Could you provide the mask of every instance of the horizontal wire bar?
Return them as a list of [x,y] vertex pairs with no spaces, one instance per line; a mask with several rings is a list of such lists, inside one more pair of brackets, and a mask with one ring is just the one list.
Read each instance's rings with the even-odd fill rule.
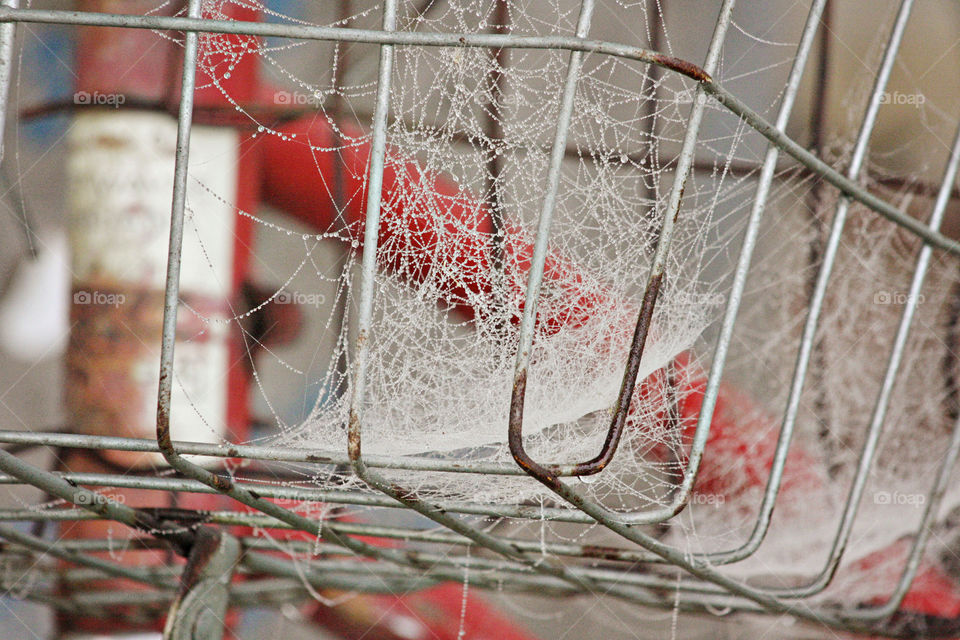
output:
[[[641,550],[599,545],[567,543],[515,538],[510,542],[520,550],[575,557],[580,559],[616,562],[663,564],[663,558]],[[410,528],[393,527],[359,522],[330,522],[328,527],[342,534],[394,539],[414,543],[425,543],[464,546],[474,544],[471,540],[453,532]],[[115,551],[164,548],[163,543],[152,538],[143,537],[124,540],[110,539],[60,540],[58,546],[70,551]],[[352,554],[338,545],[271,538],[264,536],[240,537],[244,545],[251,549],[295,551],[323,549],[326,554]],[[291,526],[264,515],[239,512],[210,512],[208,521],[213,524],[236,525],[289,530]],[[40,521],[87,520],[86,511],[73,509],[59,509],[54,511],[10,510],[0,511],[0,521]]]
[[[394,508],[405,508],[395,500],[378,494],[369,492],[274,485],[248,482],[236,482],[235,486],[253,492],[262,497],[362,506]],[[140,489],[163,491],[178,491],[194,493],[217,494],[217,490],[199,481],[187,478],[175,478],[102,473],[49,472],[51,476],[80,484],[111,488]],[[529,520],[592,524],[594,520],[573,509],[550,507],[515,505],[492,505],[459,501],[443,501],[436,504],[439,508],[452,513]],[[12,476],[0,473],[0,484],[31,484]]]
[[53,10],[15,9],[0,7],[0,23],[15,22],[93,26],[216,33],[373,44],[383,45],[455,47],[463,46],[488,48],[551,49],[605,54],[663,66],[698,81],[708,80],[709,76],[696,65],[677,58],[634,46],[570,36],[523,36],[506,34],[408,32],[239,21],[176,17],[132,15]]
[[[329,558],[326,554],[352,557],[352,553],[334,545],[319,545],[306,541],[277,541],[261,538],[241,538],[244,548],[274,551],[299,556],[298,562],[302,569],[320,573],[352,573],[405,572],[408,576],[410,571],[388,563],[372,563],[364,559],[347,559]],[[94,540],[95,544],[63,546],[62,542],[50,542],[41,548],[30,542],[29,550],[41,553],[50,553],[74,563],[87,565],[83,569],[55,570],[52,574],[66,582],[81,582],[99,579],[106,575],[118,575],[112,566],[99,566],[95,557],[78,555],[78,551],[101,551],[124,552],[118,547],[116,540]],[[577,569],[582,574],[601,581],[662,589],[680,589],[687,592],[726,594],[713,584],[697,581],[682,581],[679,586],[675,577],[648,572],[618,570],[607,567],[594,567],[584,566]],[[426,566],[434,570],[438,567],[449,567],[502,574],[506,578],[516,575],[537,575],[528,567],[507,561],[474,556],[441,554],[410,549],[411,556],[419,566]],[[144,566],[130,571],[126,577],[169,590],[175,590],[177,578],[183,573],[184,565],[168,566]],[[251,574],[250,567],[240,567],[242,573]]]
[[[350,461],[348,454],[316,449],[297,449],[289,447],[273,446],[212,444],[174,441],[176,449],[183,454],[228,458],[237,458],[278,462],[294,462],[337,466],[348,465]],[[0,443],[41,445],[74,448],[144,452],[160,452],[155,439],[147,439],[62,433],[41,433],[0,430]],[[471,473],[489,475],[526,476],[523,470],[513,464],[504,464],[455,460],[416,456],[365,455],[365,459],[371,467],[389,469],[433,472]],[[565,475],[570,475],[571,471],[567,470]]]

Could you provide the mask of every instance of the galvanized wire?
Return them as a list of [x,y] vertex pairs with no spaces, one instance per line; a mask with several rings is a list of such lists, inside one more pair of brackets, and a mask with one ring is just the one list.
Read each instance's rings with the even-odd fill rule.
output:
[[[396,32],[396,0],[385,0],[381,29],[373,30],[202,19],[199,0],[190,0],[187,17],[133,16],[17,8],[16,0],[4,0],[0,9],[0,103],[7,104],[15,26],[20,23],[172,30],[186,33],[165,299],[156,441],[50,433],[0,432],[0,443],[162,453],[180,477],[48,472],[0,449],[0,484],[28,483],[79,509],[52,507],[0,511],[0,521],[64,521],[103,518],[121,522],[184,550],[193,542],[190,526],[116,502],[84,487],[133,488],[166,492],[221,493],[257,511],[253,513],[223,511],[204,514],[203,523],[301,530],[330,544],[245,538],[245,571],[274,577],[232,586],[233,603],[257,602],[260,596],[285,601],[304,597],[303,581],[315,588],[344,588],[374,591],[416,588],[462,577],[464,567],[471,568],[471,585],[558,594],[605,593],[647,606],[674,607],[673,589],[682,592],[681,608],[728,607],[746,611],[774,611],[852,631],[883,631],[908,638],[910,630],[882,626],[898,609],[914,579],[960,448],[960,420],[955,426],[904,567],[891,597],[881,606],[842,611],[809,605],[802,600],[828,587],[846,549],[884,425],[885,414],[933,252],[960,255],[960,244],[939,232],[960,164],[960,129],[949,157],[929,222],[924,224],[859,184],[876,117],[913,4],[904,0],[890,35],[853,154],[843,174],[784,134],[827,0],[814,0],[802,33],[775,123],[771,124],[713,79],[735,2],[724,1],[703,67],[639,47],[588,39],[593,0],[583,0],[574,36],[529,37],[506,34]],[[393,56],[395,46],[453,46],[559,50],[570,54],[562,102],[551,150],[547,183],[527,286],[516,364],[511,446],[519,466],[407,456],[369,456],[362,453],[363,412],[377,252],[364,251],[361,273],[358,338],[354,351],[347,453],[245,445],[205,445],[172,441],[169,426],[189,143],[192,123],[198,38],[201,32],[375,44],[380,52],[363,246],[377,247]],[[711,98],[768,140],[708,378],[701,411],[683,479],[670,504],[649,511],[615,512],[578,494],[563,478],[584,473],[579,465],[542,465],[527,456],[522,441],[523,394],[555,200],[582,59],[587,53],[635,60],[696,81],[696,90],[641,309],[634,346],[642,352],[645,336],[642,324],[655,307],[687,178],[694,168],[700,121]],[[858,202],[911,232],[925,243],[916,260],[910,290],[849,494],[825,567],[807,584],[789,589],[763,589],[729,577],[717,567],[749,558],[764,540],[781,483],[820,317],[850,203]],[[810,303],[777,445],[757,517],[748,540],[732,549],[700,554],[681,552],[635,526],[666,521],[683,509],[689,499],[707,443],[721,381],[761,223],[781,154],[786,154],[841,192]],[[61,608],[169,601],[172,574],[131,567],[89,554],[114,548],[111,541],[69,541],[58,544],[0,525],[0,536],[24,553],[47,555],[84,567],[74,578],[100,574],[130,578],[156,589],[145,593],[29,594],[36,599]],[[534,476],[569,506],[488,505],[461,501],[428,501],[386,479],[379,471],[398,469],[418,472]],[[371,490],[328,490],[291,483],[271,484],[226,477],[187,461],[185,455],[277,461],[314,469],[347,465]],[[378,509],[403,508],[415,510],[442,530],[324,521],[275,504],[271,498]],[[620,537],[622,546],[596,547],[492,531],[479,517],[531,522],[564,522],[600,526]],[[420,550],[430,546],[464,550],[478,545],[496,554],[496,559]],[[419,546],[415,549],[384,549],[359,540],[365,536],[391,538]],[[679,581],[655,569],[665,564],[681,567],[694,577]],[[607,448],[595,460],[601,470],[617,447],[612,425]],[[302,566],[266,553],[278,549],[304,556]],[[637,379],[625,371],[622,395],[629,402]],[[372,563],[351,561],[353,555],[376,559],[376,580],[370,577]],[[652,567],[649,572],[634,571],[638,563]]]

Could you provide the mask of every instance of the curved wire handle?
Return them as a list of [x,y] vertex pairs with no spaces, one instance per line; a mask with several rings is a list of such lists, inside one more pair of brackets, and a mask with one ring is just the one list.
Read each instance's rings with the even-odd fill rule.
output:
[[611,462],[618,448],[630,410],[632,397],[636,388],[638,373],[653,314],[663,280],[663,272],[650,277],[639,313],[620,389],[614,408],[614,413],[603,444],[599,453],[588,461],[576,463],[569,467],[556,464],[540,465],[527,454],[523,445],[523,411],[528,372],[525,366],[515,377],[510,407],[508,441],[513,458],[522,468],[542,481],[556,478],[569,470],[571,475],[582,476],[598,474]]
[[[594,458],[573,465],[573,475],[583,476],[600,473],[610,462],[616,453],[629,412],[641,361],[653,314],[665,275],[666,264],[685,187],[693,162],[696,140],[706,101],[704,85],[711,82],[711,73],[717,65],[719,53],[708,56],[704,69],[685,61],[668,67],[697,81],[696,96],[678,163],[676,176],[656,243],[654,256],[637,321],[625,371],[609,428],[600,452]],[[528,473],[552,489],[559,485],[560,464],[541,465],[531,458],[523,447],[523,408],[538,300],[544,269],[549,231],[558,188],[560,170],[580,67],[578,63],[569,67],[565,85],[560,117],[551,152],[551,163],[547,183],[547,191],[541,212],[526,293],[510,408],[508,442],[515,461]],[[681,493],[674,514],[685,505],[687,491]]]

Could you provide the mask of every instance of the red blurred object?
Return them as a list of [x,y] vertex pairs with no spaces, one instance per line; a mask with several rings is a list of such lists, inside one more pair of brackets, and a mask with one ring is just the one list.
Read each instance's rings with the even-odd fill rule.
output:
[[310,615],[321,625],[345,638],[375,638],[383,640],[535,640],[536,636],[532,635],[489,605],[473,590],[464,591],[461,584],[448,583],[417,592],[403,595],[367,595],[349,600],[331,609],[318,604],[312,605]]
[[[493,229],[489,208],[442,176],[424,174],[414,162],[400,164],[386,163],[383,179],[383,201],[395,208],[384,207],[380,223],[378,255],[379,266],[415,283],[434,276],[443,300],[454,301],[456,311],[471,319],[478,310],[468,303],[472,296],[488,300],[492,293],[493,258],[491,244]],[[317,152],[311,147],[336,148],[334,133],[326,117],[314,116],[283,125],[279,133],[296,139],[284,140],[277,136],[267,136],[259,146],[263,155],[263,200],[321,231],[346,231],[349,239],[363,242],[366,201],[365,184],[370,152],[369,142],[346,145],[334,152]],[[590,278],[575,262],[553,250],[547,257],[544,272],[545,286],[562,293],[563,305],[556,305],[538,320],[541,329],[550,334],[565,326],[580,326],[610,301],[603,293],[591,293],[585,284]],[[517,226],[508,224],[503,231],[504,277],[510,294],[521,310],[533,250],[532,238]],[[413,206],[393,197],[408,184],[430,184],[429,195],[416,199]],[[345,194],[345,210],[342,219],[337,216],[329,190],[340,170]],[[457,279],[443,279],[443,263],[457,265]],[[349,137],[360,137],[360,132],[339,124]],[[441,211],[444,217],[437,219],[436,211]]]

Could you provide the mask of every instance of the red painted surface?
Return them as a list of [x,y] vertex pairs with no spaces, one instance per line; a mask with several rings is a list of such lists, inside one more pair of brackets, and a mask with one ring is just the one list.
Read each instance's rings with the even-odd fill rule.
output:
[[[482,308],[470,305],[471,298],[488,300],[492,293],[493,260],[490,237],[493,229],[489,209],[444,177],[426,174],[414,162],[388,163],[383,176],[382,200],[385,204],[379,231],[378,261],[381,267],[393,271],[409,281],[419,282],[428,278],[439,287],[440,297],[469,319]],[[345,145],[336,151],[314,151],[311,147],[329,148],[337,146],[330,123],[322,116],[305,118],[280,127],[281,134],[297,137],[286,141],[270,134],[263,142],[263,200],[321,231],[346,231],[349,239],[363,242],[366,199],[366,177],[370,152],[369,142]],[[573,261],[554,249],[545,259],[544,289],[550,289],[561,302],[542,309],[538,321],[541,330],[551,334],[565,326],[582,326],[593,314],[593,310],[610,304],[610,298],[599,285],[588,285],[592,278]],[[504,265],[508,294],[522,311],[526,280],[533,252],[532,238],[518,227],[508,223],[505,230]],[[337,219],[330,195],[339,163],[342,170],[346,209],[343,220]],[[405,185],[428,184],[422,199],[398,198]],[[456,280],[443,276],[443,264],[456,264]],[[357,137],[359,132],[346,130],[347,136]]]
[[[161,102],[167,99],[173,76],[173,64],[182,53],[182,48],[151,30],[90,27],[77,27],[78,39],[75,58],[76,90],[94,93],[123,95],[127,104],[138,102]],[[157,10],[157,3],[147,0],[80,0],[77,9],[81,11],[136,15],[142,15]],[[172,15],[176,7],[176,2],[160,7],[158,15]],[[125,73],[118,73],[118,60],[124,61]],[[172,37],[178,34],[163,34]]]

